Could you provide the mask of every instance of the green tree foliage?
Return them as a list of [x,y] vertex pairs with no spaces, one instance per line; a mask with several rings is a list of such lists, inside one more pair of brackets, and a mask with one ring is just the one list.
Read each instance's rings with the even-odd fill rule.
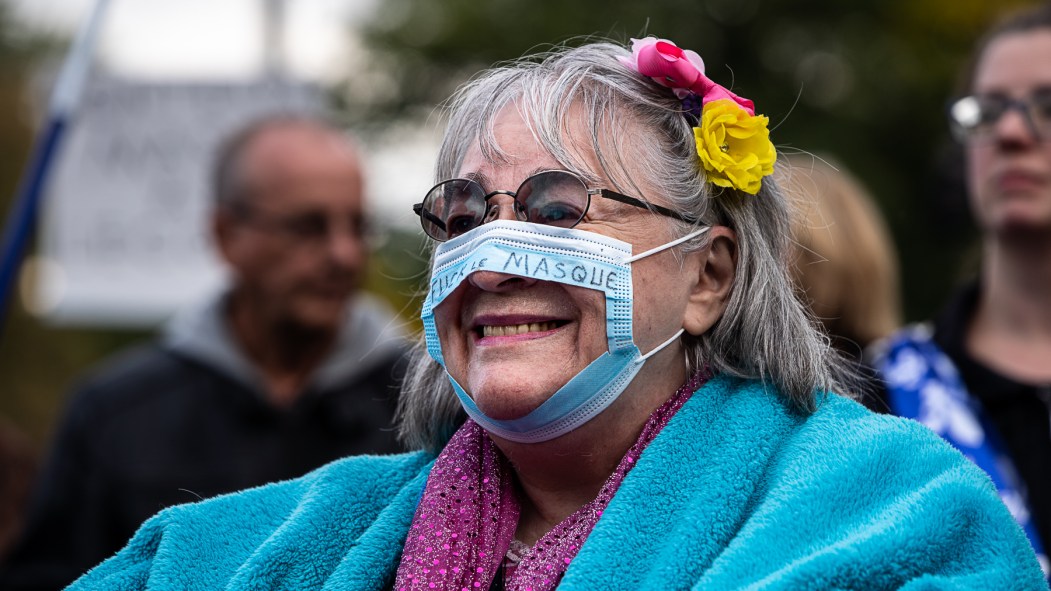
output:
[[946,102],[956,91],[956,78],[978,36],[1002,11],[1034,2],[969,0],[810,0],[806,1],[744,0],[489,0],[385,0],[366,29],[366,43],[375,53],[371,72],[347,81],[343,95],[350,110],[368,118],[401,116],[439,104],[460,81],[482,68],[560,42],[574,43],[583,34],[623,40],[648,34],[668,38],[703,55],[710,76],[753,100],[776,128],[773,137],[780,150],[830,154],[865,181],[880,202],[895,235],[902,260],[906,315],[913,320],[933,314],[953,283],[970,271],[966,259],[973,237],[960,178],[960,152],[949,140],[944,116]]

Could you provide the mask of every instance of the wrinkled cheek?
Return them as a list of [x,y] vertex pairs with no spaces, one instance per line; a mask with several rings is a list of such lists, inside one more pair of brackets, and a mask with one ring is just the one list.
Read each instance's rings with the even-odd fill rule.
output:
[[462,284],[451,293],[433,309],[434,321],[441,351],[446,367],[450,374],[460,382],[462,376],[462,369],[466,366],[467,348],[466,336],[460,320],[462,293]]
[[[644,272],[636,268],[633,274],[635,288],[633,296],[633,340],[644,354],[665,340],[681,327],[681,319],[677,316],[682,302],[678,284],[667,282],[665,273]],[[657,256],[671,256],[663,254]]]
[[449,360],[449,355],[452,353],[454,332],[448,311],[449,307],[443,303],[434,309],[435,324],[438,334],[440,349],[448,364]]

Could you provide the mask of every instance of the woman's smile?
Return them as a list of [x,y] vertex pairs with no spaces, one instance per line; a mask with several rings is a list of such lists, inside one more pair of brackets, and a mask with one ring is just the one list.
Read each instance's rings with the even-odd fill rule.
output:
[[521,417],[539,406],[578,372],[608,350],[605,332],[605,304],[603,295],[597,291],[489,272],[475,274],[456,289],[435,310],[436,325],[449,372],[464,388],[485,413],[501,420]]
[[552,335],[569,322],[568,320],[553,319],[522,318],[518,317],[505,317],[489,316],[475,320],[475,325],[472,331],[475,337],[474,342],[476,346],[488,346],[541,338]]

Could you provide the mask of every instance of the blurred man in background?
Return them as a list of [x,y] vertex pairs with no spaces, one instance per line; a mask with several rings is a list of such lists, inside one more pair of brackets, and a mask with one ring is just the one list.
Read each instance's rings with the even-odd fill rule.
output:
[[384,307],[358,291],[367,261],[366,222],[361,159],[343,132],[317,120],[293,116],[275,116],[256,122],[229,139],[218,154],[214,172],[213,239],[230,272],[231,284],[225,292],[175,317],[159,341],[119,356],[91,375],[73,395],[37,487],[25,533],[0,574],[0,588],[59,589],[124,545],[142,521],[163,507],[299,475],[341,456],[398,451],[391,425],[403,347],[399,325]]

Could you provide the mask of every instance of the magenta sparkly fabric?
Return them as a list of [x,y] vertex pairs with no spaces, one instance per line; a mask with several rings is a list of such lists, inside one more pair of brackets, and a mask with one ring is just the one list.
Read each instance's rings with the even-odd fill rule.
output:
[[[513,475],[509,464],[483,429],[469,419],[456,433],[436,460],[407,537],[394,588],[398,591],[429,590],[475,591],[488,589],[511,544],[518,522],[520,507],[514,491]],[[595,499],[583,506],[542,537],[524,554],[505,582],[507,590],[540,591],[554,589],[624,479],[643,451],[687,400],[708,379],[707,371],[694,376],[650,416],[639,437],[610,476]]]
[[516,530],[519,514],[519,504],[515,497],[510,466],[481,427],[469,419],[454,435],[436,460],[414,517],[405,545],[394,588],[401,591],[434,589],[464,591],[487,590]]

